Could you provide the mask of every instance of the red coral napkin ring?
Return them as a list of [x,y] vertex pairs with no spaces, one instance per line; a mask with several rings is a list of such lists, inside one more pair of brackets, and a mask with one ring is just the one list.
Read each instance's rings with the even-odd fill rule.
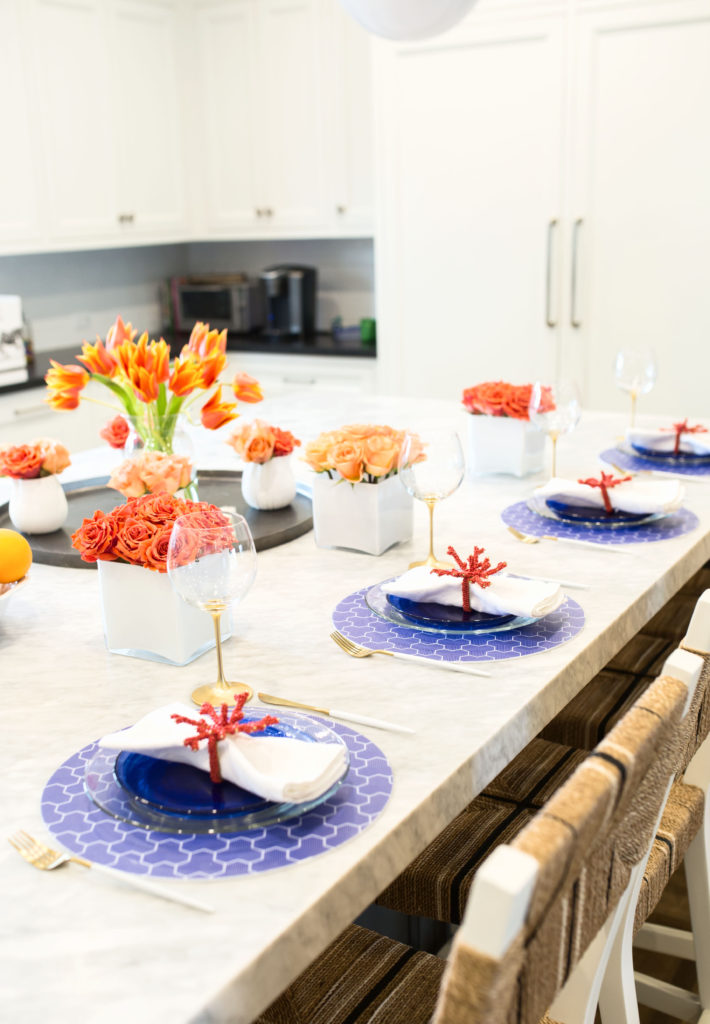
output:
[[681,437],[684,433],[689,434],[706,433],[708,429],[699,424],[693,426],[689,426],[687,416],[683,421],[673,424],[671,428],[661,428],[662,431],[675,431],[675,437],[674,454],[679,454],[680,450]]
[[478,584],[482,589],[492,585],[488,578],[508,566],[506,562],[500,562],[496,567],[492,567],[489,558],[479,561],[479,556],[483,554],[486,549],[473,546],[474,550],[465,563],[460,557],[453,547],[449,546],[446,553],[456,560],[458,568],[445,569],[431,568],[431,573],[441,576],[450,576],[462,579],[462,593],[463,609],[467,612],[471,612],[470,597],[470,584]]
[[257,721],[242,723],[243,715],[242,709],[248,697],[247,693],[235,694],[235,704],[230,712],[229,706],[223,703],[218,711],[211,703],[205,703],[200,707],[199,714],[208,717],[211,721],[204,718],[194,719],[175,713],[170,716],[177,722],[195,725],[197,733],[182,742],[193,751],[197,751],[201,742],[206,739],[209,756],[210,778],[213,783],[223,782],[222,778],[217,747],[218,742],[230,735],[241,733],[252,733],[262,731],[270,725],[278,723],[279,719],[269,714]]
[[594,478],[578,479],[578,483],[589,486],[593,488],[600,488],[606,511],[611,516],[614,512],[614,508],[609,497],[608,490],[622,483],[632,480],[632,476],[630,475],[618,478],[614,477],[613,473],[606,473],[602,471],[600,480]]

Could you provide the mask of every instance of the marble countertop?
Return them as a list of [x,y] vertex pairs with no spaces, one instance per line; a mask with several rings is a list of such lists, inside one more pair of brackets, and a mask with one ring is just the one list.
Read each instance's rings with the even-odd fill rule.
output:
[[[348,593],[402,571],[411,560],[426,551],[428,529],[426,507],[415,502],[415,537],[378,558],[353,552],[317,549],[312,533],[259,555],[257,582],[235,613],[235,632],[224,650],[227,671],[259,688],[305,702],[337,706],[409,725],[418,731],[413,737],[361,727],[384,751],[394,771],[394,788],[386,809],[370,827],[336,849],[293,866],[255,876],[208,882],[163,882],[212,903],[218,911],[208,917],[72,867],[45,874],[29,868],[5,842],[0,848],[3,912],[0,924],[0,1001],[8,1018],[31,1024],[111,1024],[131,1018],[156,1024],[247,1024],[336,936],[679,588],[710,556],[710,481],[688,483],[686,503],[702,520],[694,532],[655,544],[632,546],[623,554],[589,551],[560,543],[525,546],[511,538],[499,518],[500,509],[528,493],[541,477],[470,479],[436,510],[436,537],[467,551],[474,542],[521,573],[562,576],[591,586],[569,592],[585,608],[586,626],[573,640],[544,654],[493,664],[489,680],[378,658],[351,660],[329,640],[332,608]],[[212,668],[213,651],[181,669],[109,654],[103,643],[97,573],[34,564],[29,583],[14,596],[0,622],[0,678],[3,702],[0,772],[2,829],[6,837],[19,827],[47,839],[39,807],[44,783],[64,759],[97,737],[131,723],[155,706],[186,697]],[[466,415],[451,403],[320,394],[316,412],[312,396],[296,392],[260,405],[257,414],[305,438],[348,422],[383,422],[420,429],[447,422],[465,434]],[[559,470],[578,476],[595,470],[597,454],[623,430],[621,416],[587,413],[575,433],[559,441]],[[112,456],[106,451],[76,456],[64,479],[89,477]],[[201,449],[202,466],[230,464],[220,436],[207,435]],[[280,594],[286,614],[276,612],[274,595]]]

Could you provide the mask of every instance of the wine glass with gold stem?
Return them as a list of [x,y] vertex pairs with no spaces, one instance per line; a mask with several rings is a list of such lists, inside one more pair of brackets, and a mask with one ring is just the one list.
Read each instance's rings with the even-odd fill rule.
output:
[[616,385],[623,391],[629,394],[631,405],[631,413],[630,424],[632,428],[635,424],[636,408],[638,397],[648,393],[654,386],[657,374],[657,365],[655,355],[650,347],[639,349],[620,349],[615,356],[614,372]]
[[240,515],[218,510],[208,517],[200,511],[188,513],[176,519],[170,538],[167,560],[168,574],[174,589],[187,603],[210,614],[213,618],[217,658],[217,681],[198,687],[191,695],[197,705],[207,702],[217,705],[235,703],[235,695],[246,692],[250,698],[254,691],[245,683],[228,681],[225,677],[221,642],[220,619],[229,605],[242,599],[253,583],[256,572],[256,551],[252,535],[246,520]]
[[551,478],[556,477],[557,453],[557,444],[559,437],[573,430],[579,421],[581,414],[581,404],[578,389],[574,381],[562,377],[550,386],[538,381],[532,385],[529,407],[529,417],[532,424],[550,438],[552,449]]
[[451,564],[437,559],[434,553],[434,510],[438,502],[451,495],[460,485],[464,477],[465,461],[462,447],[457,433],[452,430],[436,429],[422,435],[412,432],[405,433],[398,460],[398,473],[403,486],[412,496],[426,504],[429,512],[429,553],[425,559],[411,563],[410,568],[421,565],[446,568]]

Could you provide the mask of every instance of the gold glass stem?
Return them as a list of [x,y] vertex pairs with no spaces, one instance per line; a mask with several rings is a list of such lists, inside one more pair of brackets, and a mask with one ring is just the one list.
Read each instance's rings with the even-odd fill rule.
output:
[[630,393],[631,401],[631,427],[634,427],[635,423],[636,409],[637,399],[638,395],[636,390],[632,389]]
[[554,478],[556,475],[556,448],[559,435],[556,431],[550,433],[549,437],[550,436],[552,448],[552,469],[551,476]]
[[433,534],[434,510],[437,500],[436,498],[427,498],[426,501],[429,513],[429,551],[427,561],[433,565],[436,561],[433,548]]
[[222,610],[211,611],[213,622],[215,635],[218,670],[218,676],[217,685],[224,687],[228,686],[224,674],[221,641],[221,635],[220,622]]

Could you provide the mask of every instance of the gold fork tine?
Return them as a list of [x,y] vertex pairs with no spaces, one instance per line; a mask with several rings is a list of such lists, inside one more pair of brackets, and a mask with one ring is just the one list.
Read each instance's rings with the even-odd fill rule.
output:
[[367,656],[371,653],[374,653],[350,640],[338,631],[335,631],[329,635],[341,649],[355,657],[362,657]]
[[540,542],[540,538],[534,537],[523,533],[512,526],[508,526],[507,529],[515,538],[524,543],[529,544],[535,544]]
[[441,668],[466,674],[480,676],[489,677],[491,673],[481,670],[475,669],[464,663],[439,661],[435,661],[414,655],[405,654],[401,652],[367,648],[354,642],[336,630],[330,634],[331,639],[346,653],[355,658],[364,658],[376,654],[380,654],[434,668]]

